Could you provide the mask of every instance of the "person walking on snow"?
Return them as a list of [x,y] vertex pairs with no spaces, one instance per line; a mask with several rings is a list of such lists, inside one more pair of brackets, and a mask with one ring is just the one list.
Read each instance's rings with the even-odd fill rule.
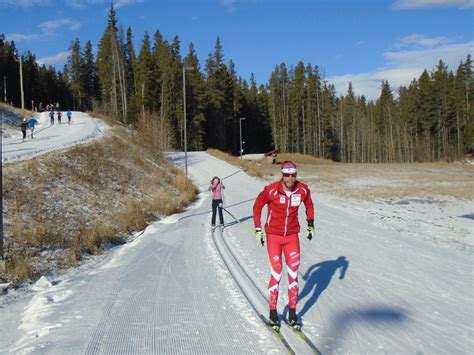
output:
[[62,116],[61,111],[58,111],[57,113],[58,119],[58,123],[61,124],[61,118]]
[[49,114],[50,118],[50,121],[51,125],[54,125],[54,109],[52,109]]
[[263,246],[265,242],[261,224],[261,215],[263,207],[267,205],[267,219],[265,225],[265,232],[267,236],[267,250],[271,268],[271,273],[268,290],[269,291],[270,325],[276,327],[280,326],[277,310],[277,306],[279,291],[279,285],[283,267],[282,260],[282,251],[285,257],[288,275],[288,291],[289,305],[288,323],[295,328],[300,329],[296,308],[298,300],[298,270],[300,263],[300,254],[298,210],[301,204],[305,204],[307,220],[307,238],[311,240],[314,233],[314,206],[308,186],[296,179],[297,173],[296,165],[290,161],[284,161],[281,166],[282,175],[281,179],[265,187],[256,198],[253,208],[253,216],[256,238]]
[[226,188],[222,183],[219,177],[216,176],[212,178],[209,188],[212,192],[212,216],[211,223],[213,228],[215,227],[216,217],[216,213],[217,207],[219,210],[219,215],[220,225],[224,225],[223,211],[223,207],[222,190]]
[[28,123],[26,117],[24,117],[20,125],[20,128],[22,132],[23,138],[22,136],[23,140],[24,142],[26,138],[26,132],[28,127]]
[[68,124],[69,124],[71,123],[72,113],[71,111],[67,111],[67,112],[66,116],[67,114]]
[[32,139],[34,138],[33,134],[34,134],[35,125],[39,123],[38,122],[35,118],[36,117],[31,117],[28,121],[28,125],[30,129],[31,133],[31,137]]

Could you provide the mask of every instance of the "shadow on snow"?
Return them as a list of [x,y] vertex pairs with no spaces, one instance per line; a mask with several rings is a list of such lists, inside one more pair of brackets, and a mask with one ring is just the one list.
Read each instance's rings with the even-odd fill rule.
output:
[[349,263],[343,255],[334,260],[329,260],[315,264],[308,269],[302,279],[306,281],[305,285],[299,296],[299,302],[309,296],[309,299],[306,300],[302,309],[300,310],[299,315],[302,316],[315,304],[320,296],[327,288],[338,269],[340,269],[339,279],[343,280],[349,266]]

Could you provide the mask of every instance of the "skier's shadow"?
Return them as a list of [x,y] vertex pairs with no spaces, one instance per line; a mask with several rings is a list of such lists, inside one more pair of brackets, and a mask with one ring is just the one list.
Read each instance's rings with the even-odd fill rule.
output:
[[305,285],[299,296],[300,301],[309,295],[311,297],[307,299],[302,309],[300,310],[299,315],[302,316],[314,305],[320,296],[326,289],[331,281],[337,270],[340,269],[339,280],[344,279],[346,273],[349,265],[349,263],[343,255],[334,260],[330,260],[315,264],[308,269],[302,279],[306,281]]

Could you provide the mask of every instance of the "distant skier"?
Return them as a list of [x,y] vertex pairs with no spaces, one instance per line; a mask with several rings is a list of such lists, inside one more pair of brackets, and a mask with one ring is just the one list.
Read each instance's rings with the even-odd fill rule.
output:
[[31,133],[31,139],[35,138],[34,137],[34,130],[37,123],[38,125],[38,122],[35,117],[31,117],[28,121],[28,125],[30,129]]
[[61,124],[61,119],[62,115],[61,111],[58,111],[57,113],[58,119],[58,123]]
[[54,125],[54,109],[52,109],[49,114],[50,118],[51,125]]
[[68,124],[72,123],[71,122],[72,117],[72,113],[71,111],[67,111],[67,114]]
[[277,304],[279,292],[279,284],[282,273],[282,252],[284,253],[288,276],[288,288],[289,308],[288,323],[296,329],[301,328],[296,311],[298,299],[298,271],[300,263],[300,246],[298,234],[300,230],[298,215],[299,206],[304,202],[307,218],[307,238],[311,240],[314,233],[314,206],[308,186],[296,179],[297,174],[296,165],[290,161],[284,161],[281,166],[282,178],[264,188],[257,197],[253,207],[253,215],[256,239],[264,246],[264,234],[261,228],[261,214],[263,207],[267,204],[267,219],[265,225],[265,231],[267,235],[267,250],[271,268],[271,274],[269,284],[269,290],[270,326],[278,328],[280,324],[277,311]]
[[28,127],[28,123],[26,117],[24,117],[20,125],[20,128],[22,132],[23,138],[22,136],[23,140],[24,142],[26,138],[26,132]]
[[220,225],[224,225],[223,211],[223,207],[222,190],[226,188],[222,183],[219,177],[216,176],[212,178],[209,188],[212,192],[212,217],[211,222],[212,228],[215,228],[216,216],[216,210],[219,209],[219,215]]

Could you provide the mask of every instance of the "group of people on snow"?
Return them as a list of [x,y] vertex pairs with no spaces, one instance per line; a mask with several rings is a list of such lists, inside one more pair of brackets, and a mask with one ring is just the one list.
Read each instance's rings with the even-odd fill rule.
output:
[[[27,136],[27,130],[30,129],[31,139],[35,138],[34,137],[34,132],[35,128],[39,123],[37,119],[33,116],[29,117],[31,118],[25,117],[23,118],[21,124],[20,122],[20,127],[22,134],[22,138],[24,142]],[[51,125],[54,125],[55,112],[54,109],[49,112],[50,121]],[[66,115],[68,120],[68,124],[71,124],[72,117],[72,113],[71,111],[67,111]],[[61,124],[61,119],[62,115],[61,111],[57,111],[56,115],[58,119],[58,123]]]
[[[52,109],[49,113],[50,121],[51,125],[54,125],[55,121],[55,111],[53,110]],[[66,115],[68,120],[68,124],[71,124],[72,114],[72,112],[71,111],[67,111]],[[60,123],[61,125],[62,113],[61,111],[57,111],[56,114],[58,121],[59,125]]]
[[[289,302],[288,323],[297,330],[301,328],[296,311],[299,290],[298,285],[298,271],[300,264],[300,244],[299,239],[300,225],[298,219],[298,207],[304,204],[306,209],[307,229],[307,239],[311,241],[314,234],[314,206],[310,191],[307,185],[297,179],[297,171],[296,164],[290,161],[284,161],[281,166],[281,179],[265,187],[258,195],[253,206],[253,219],[255,230],[255,237],[263,247],[266,241],[268,257],[270,262],[271,272],[268,288],[269,296],[269,325],[276,329],[280,327],[279,317],[277,311],[277,305],[279,293],[279,285],[283,267],[282,254],[284,255],[288,273],[288,294]],[[223,191],[225,187],[218,176],[214,176],[208,189],[212,192],[212,214],[211,223],[214,231],[216,219],[216,210],[219,211],[220,224],[224,227],[223,209]],[[267,216],[265,224],[265,234],[262,228],[261,219],[262,209],[267,205]]]
[[23,119],[20,125],[20,130],[21,128],[23,141],[25,141],[27,133],[27,129],[30,129],[31,138],[33,139],[34,138],[34,134],[35,126],[39,123],[33,115],[31,118],[27,119],[26,117],[24,118]]
[[48,104],[45,106],[44,107],[42,102],[40,102],[38,110],[40,111],[38,112],[50,111],[54,110],[59,111],[60,109],[59,101],[54,104]]

